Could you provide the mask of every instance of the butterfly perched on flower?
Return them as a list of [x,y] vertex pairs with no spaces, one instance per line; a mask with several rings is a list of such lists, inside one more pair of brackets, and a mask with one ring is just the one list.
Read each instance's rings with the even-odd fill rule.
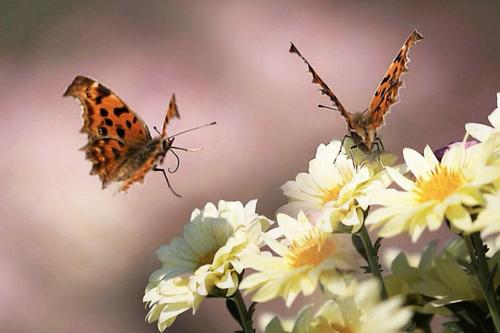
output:
[[350,135],[356,147],[360,149],[365,153],[370,153],[375,145],[381,144],[380,140],[377,136],[377,129],[383,125],[385,115],[396,101],[398,92],[402,84],[400,77],[404,72],[409,71],[406,66],[409,61],[408,54],[410,48],[418,41],[424,38],[415,29],[407,39],[386,72],[372,99],[368,108],[363,113],[351,113],[346,110],[333,92],[319,76],[309,63],[292,43],[289,52],[297,54],[307,65],[309,71],[312,75],[312,82],[319,85],[321,93],[328,96],[333,104],[333,109],[340,112],[347,122]]
[[90,174],[97,174],[101,179],[103,189],[113,182],[122,182],[119,191],[126,191],[134,182],[143,182],[145,176],[150,170],[162,171],[169,187],[175,195],[179,196],[171,187],[164,169],[159,168],[167,152],[172,151],[177,156],[171,149],[189,150],[172,146],[174,138],[167,136],[166,127],[172,119],[179,116],[175,95],[172,96],[166,115],[162,131],[157,138],[152,138],[148,128],[143,120],[113,92],[101,84],[90,78],[82,76],[76,76],[65,92],[63,96],[71,96],[79,100],[82,108],[83,126],[80,131],[88,135],[88,143],[80,149],[85,151],[87,159],[91,161],[93,165]]

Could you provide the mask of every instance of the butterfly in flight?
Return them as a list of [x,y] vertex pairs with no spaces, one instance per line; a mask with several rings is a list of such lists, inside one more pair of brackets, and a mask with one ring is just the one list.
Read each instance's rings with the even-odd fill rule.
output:
[[308,69],[312,76],[312,83],[320,85],[321,93],[328,96],[333,104],[333,107],[326,107],[320,104],[319,107],[328,108],[338,111],[346,119],[348,126],[348,130],[354,143],[352,148],[357,147],[367,154],[371,153],[372,149],[376,145],[379,150],[378,144],[382,145],[379,137],[377,137],[377,129],[383,125],[385,115],[389,109],[397,100],[398,91],[402,84],[400,77],[404,72],[409,71],[406,66],[409,61],[408,54],[410,48],[418,41],[424,38],[415,29],[407,39],[386,72],[371,101],[369,106],[364,112],[358,113],[351,113],[346,110],[330,88],[326,84],[302,55],[292,42],[289,52],[297,54],[307,65]]
[[[179,166],[179,159],[173,149],[188,151],[192,150],[173,146],[174,136],[168,136],[166,130],[168,124],[175,117],[180,118],[174,94],[171,99],[161,133],[157,131],[160,137],[152,138],[148,128],[143,120],[113,92],[101,84],[90,78],[77,75],[62,96],[71,96],[79,100],[82,108],[83,126],[80,131],[88,135],[88,143],[80,149],[86,152],[86,157],[92,164],[91,175],[97,174],[100,178],[103,189],[113,182],[122,182],[119,191],[126,191],[134,182],[143,182],[145,176],[150,170],[163,172],[168,185],[174,195],[181,197],[172,188],[164,169],[157,167],[162,164],[165,156],[168,151],[172,152],[177,159],[177,166],[171,173],[175,172]],[[194,128],[194,129],[215,124],[215,122]]]

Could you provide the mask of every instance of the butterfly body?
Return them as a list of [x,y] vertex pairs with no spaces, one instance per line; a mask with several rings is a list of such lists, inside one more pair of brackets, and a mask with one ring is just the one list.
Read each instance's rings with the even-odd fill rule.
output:
[[350,135],[353,140],[355,145],[365,153],[369,153],[372,149],[377,137],[376,129],[370,127],[371,118],[370,118],[368,113],[366,111],[362,113],[358,113],[350,114],[351,116],[348,122],[348,130]]
[[390,107],[396,102],[399,89],[402,85],[400,78],[402,74],[409,70],[406,66],[409,61],[408,54],[410,48],[417,42],[423,38],[421,34],[416,31],[413,31],[402,46],[396,57],[387,70],[372,99],[369,106],[364,112],[358,113],[351,113],[346,110],[333,92],[315,71],[309,63],[292,43],[289,52],[297,54],[307,65],[308,69],[312,76],[312,82],[319,85],[321,93],[329,97],[333,105],[332,109],[340,112],[347,122],[349,133],[353,140],[356,147],[360,149],[367,154],[371,152],[378,139],[376,130],[384,124],[384,117],[388,112]]
[[147,172],[154,169],[161,164],[174,139],[169,139],[166,132],[166,126],[172,117],[179,117],[174,94],[171,100],[160,136],[152,138],[148,128],[142,119],[134,112],[115,94],[110,90],[94,80],[83,76],[77,76],[69,86],[63,96],[71,96],[79,100],[82,108],[83,126],[80,132],[87,133],[88,143],[82,149],[86,154],[86,158],[92,162],[91,174],[100,176],[103,188],[107,187],[111,182],[123,182],[120,191],[126,191],[134,182],[142,182]]
[[145,146],[129,151],[124,162],[121,166],[116,178],[117,181],[122,181],[128,179],[138,170],[142,167],[146,165],[150,161],[154,167],[162,164],[167,151],[162,149],[161,138],[157,137],[148,142]]

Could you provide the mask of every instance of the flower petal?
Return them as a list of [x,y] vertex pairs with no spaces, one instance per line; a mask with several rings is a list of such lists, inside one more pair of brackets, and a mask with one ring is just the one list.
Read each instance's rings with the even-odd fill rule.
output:
[[415,177],[417,178],[423,175],[427,174],[433,169],[433,165],[430,165],[427,161],[421,154],[414,150],[406,147],[403,151],[403,155],[406,163],[408,167]]

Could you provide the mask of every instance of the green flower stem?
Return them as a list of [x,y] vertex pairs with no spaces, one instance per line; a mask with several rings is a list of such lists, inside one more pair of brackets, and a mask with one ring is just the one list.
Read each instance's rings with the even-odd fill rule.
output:
[[242,327],[244,333],[254,333],[255,331],[252,325],[252,320],[251,315],[246,307],[244,300],[239,289],[231,297],[231,298],[235,303],[237,307],[239,315],[240,315]]
[[381,284],[381,299],[388,299],[388,294],[384,282],[381,272],[380,266],[378,261],[378,257],[375,249],[371,241],[370,236],[367,229],[364,223],[358,233],[362,241],[363,246],[367,257],[368,264],[372,272],[373,276],[379,280]]
[[472,235],[464,236],[471,259],[472,265],[475,273],[478,279],[489,310],[497,333],[500,333],[500,316],[499,305],[493,287],[489,285],[491,272],[489,270],[483,243],[479,234],[474,232]]

